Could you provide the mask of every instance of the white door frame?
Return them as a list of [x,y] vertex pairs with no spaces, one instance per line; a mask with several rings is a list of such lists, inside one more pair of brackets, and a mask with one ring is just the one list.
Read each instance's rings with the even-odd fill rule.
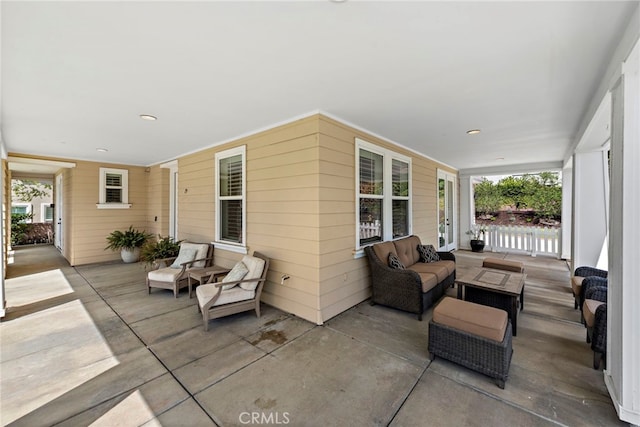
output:
[[54,219],[55,223],[54,244],[57,249],[62,253],[64,253],[64,249],[63,222],[63,174],[61,173],[55,176],[55,192]]
[[161,168],[169,169],[169,232],[169,236],[176,240],[178,239],[178,160],[174,160],[160,165]]
[[[458,248],[458,217],[457,212],[458,208],[457,195],[457,178],[454,174],[438,169],[437,172],[437,184],[436,188],[438,208],[437,207],[438,216],[437,220],[438,250],[445,251],[450,251]],[[444,188],[443,195],[441,195],[440,186],[441,180],[444,181]],[[445,198],[441,203],[441,197]],[[441,209],[441,204],[445,207]]]

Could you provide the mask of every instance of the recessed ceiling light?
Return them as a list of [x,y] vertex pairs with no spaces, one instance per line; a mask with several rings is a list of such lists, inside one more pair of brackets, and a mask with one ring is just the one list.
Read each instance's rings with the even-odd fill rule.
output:
[[153,121],[157,120],[157,117],[153,116],[154,115],[141,114],[139,117],[144,120]]
[[504,160],[504,157],[496,157],[496,160]]
[[108,152],[108,149],[104,148],[96,148],[96,151],[101,152]]
[[468,134],[471,135],[479,134],[482,131],[479,129],[472,129],[465,132]]

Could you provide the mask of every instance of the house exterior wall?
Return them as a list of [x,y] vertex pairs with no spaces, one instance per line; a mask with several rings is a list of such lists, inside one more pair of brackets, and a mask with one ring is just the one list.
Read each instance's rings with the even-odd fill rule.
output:
[[[121,259],[119,254],[105,249],[107,235],[115,229],[125,230],[132,224],[134,228],[145,229],[149,225],[147,219],[148,175],[144,167],[53,158],[8,153],[16,157],[25,157],[56,161],[70,161],[75,163],[75,167],[63,169],[54,174],[53,183],[58,174],[63,174],[63,255],[71,265],[78,265],[116,260]],[[98,209],[96,205],[99,195],[99,172],[102,167],[128,170],[129,177],[128,200],[133,206],[129,209]]]
[[[319,224],[318,175],[319,166],[318,129],[318,118],[314,116],[193,154],[178,159],[179,186],[178,190],[179,220],[179,239],[206,242],[215,240],[215,153],[240,146],[246,145],[246,204],[247,252],[262,251],[271,258],[270,270],[262,298],[265,302],[309,320],[316,322],[318,318],[318,230]],[[241,258],[241,254],[215,248],[215,264],[230,267]],[[291,277],[284,286],[279,283],[283,273]]]
[[[76,161],[76,167],[65,170],[64,185],[64,210],[65,250],[67,258],[71,265],[79,265],[120,259],[120,253],[105,250],[106,242],[106,236],[114,230],[125,230],[131,225],[138,230],[147,229],[147,196],[148,178],[144,167],[128,166],[81,161]],[[96,205],[99,194],[99,171],[101,167],[124,169],[128,170],[129,179],[128,196],[132,207],[128,209],[98,209]]]
[[356,235],[357,231],[356,218],[357,201],[356,194],[356,151],[355,140],[358,138],[411,158],[412,180],[412,232],[419,237],[424,244],[432,244],[437,247],[437,172],[438,168],[456,175],[457,171],[437,162],[328,117],[320,116],[319,142],[320,152],[320,179],[319,260],[319,323],[325,321],[369,297],[370,289],[369,266],[366,258],[359,256],[356,251]]

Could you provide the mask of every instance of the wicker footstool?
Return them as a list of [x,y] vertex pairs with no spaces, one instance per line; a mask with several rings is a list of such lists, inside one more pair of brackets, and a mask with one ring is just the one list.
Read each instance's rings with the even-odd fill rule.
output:
[[512,330],[506,311],[449,297],[445,297],[433,310],[433,318],[429,324],[428,350],[432,361],[438,356],[484,374],[495,379],[498,386],[503,389],[508,375],[512,354]]

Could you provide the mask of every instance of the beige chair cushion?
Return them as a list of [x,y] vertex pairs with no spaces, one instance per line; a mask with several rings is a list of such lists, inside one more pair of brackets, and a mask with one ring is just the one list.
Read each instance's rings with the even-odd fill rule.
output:
[[148,279],[150,280],[162,282],[173,282],[178,276],[182,272],[181,268],[176,268],[166,267],[157,270],[153,270],[148,272]]
[[400,239],[393,242],[397,256],[401,263],[406,267],[408,267],[416,263],[420,262],[420,255],[417,248],[418,245],[421,244],[420,239],[416,236],[410,236],[405,238]]
[[585,324],[589,327],[593,327],[595,322],[595,317],[596,309],[601,305],[605,303],[596,300],[586,299],[583,305],[583,313]]
[[574,295],[576,296],[580,295],[583,279],[584,281],[585,277],[577,276],[572,276],[571,279],[571,287]]
[[503,341],[508,323],[508,319],[506,311],[449,297],[445,297],[433,310],[433,321],[475,335],[499,342]]
[[391,241],[387,242],[378,243],[372,246],[373,250],[375,254],[382,263],[387,263],[388,258],[390,253],[392,253],[397,256],[394,244]]
[[437,281],[440,282],[444,281],[449,275],[449,271],[447,267],[444,263],[438,262],[424,263],[420,262],[413,265],[408,268],[419,273],[429,273],[433,274],[437,277]]
[[518,261],[513,261],[496,258],[485,258],[483,261],[483,267],[503,270],[510,271],[518,273],[524,273],[524,268],[523,263]]
[[181,246],[178,256],[175,260],[169,267],[175,269],[182,269],[182,264],[196,259],[197,249],[193,248],[182,248]]
[[[248,270],[248,273],[245,275],[243,280],[255,279],[259,279],[263,273],[265,262],[262,258],[254,257],[249,255],[245,255],[241,261],[244,263]],[[253,282],[248,282],[240,283],[239,286],[243,289],[249,291],[255,291],[258,285],[258,280]]]
[[[255,290],[250,291],[243,289],[237,286],[227,290],[222,291],[218,299],[214,304],[215,306],[252,299],[255,297]],[[207,284],[196,287],[196,290],[199,306],[202,307],[213,298],[213,297],[218,291],[215,284]]]
[[[247,274],[249,270],[245,264],[241,261],[239,261],[226,276],[222,280],[223,283],[232,282],[236,282],[242,280]],[[232,288],[238,284],[234,283],[233,284],[221,286],[223,290],[227,290]]]
[[456,266],[455,261],[447,260],[440,260],[442,261],[438,261],[437,264],[442,265],[443,265],[446,267],[449,274],[450,275],[456,271]]
[[435,274],[427,272],[418,272],[419,275],[421,280],[422,286],[422,292],[427,292],[434,288],[439,282],[437,277]]
[[[202,259],[207,257],[209,248],[209,244],[201,244],[197,243],[183,242],[180,246],[180,252],[184,247],[185,249],[190,248],[196,250],[196,255],[193,259]],[[205,267],[207,261],[198,261],[190,266],[189,268],[200,268]]]

